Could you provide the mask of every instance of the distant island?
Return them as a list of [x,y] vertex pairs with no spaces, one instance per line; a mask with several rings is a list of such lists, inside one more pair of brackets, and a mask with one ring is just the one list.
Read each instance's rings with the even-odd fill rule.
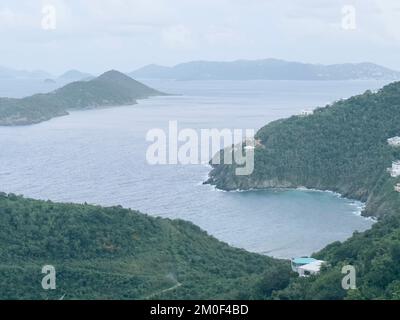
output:
[[29,71],[25,70],[19,70],[0,66],[0,80],[2,79],[18,81],[19,80],[29,80],[31,81],[40,80],[44,81],[51,80],[65,84],[75,81],[90,80],[95,78],[93,75],[73,69],[69,70],[58,76],[55,76],[46,71],[40,70]]
[[68,71],[67,71],[58,77],[57,80],[66,83],[66,82],[83,81],[91,80],[95,78],[94,76],[88,73],[85,73],[78,70],[70,70]]
[[38,94],[20,99],[8,98],[0,98],[0,125],[4,126],[21,125],[26,125],[38,123],[60,116],[68,115],[68,110],[77,110],[100,107],[128,105],[136,104],[138,99],[145,99],[152,96],[161,96],[166,94],[151,88],[137,81],[118,71],[113,70],[107,72],[92,80],[72,82],[56,90],[46,94]]
[[33,80],[41,80],[53,78],[53,76],[49,73],[45,71],[41,70],[28,71],[24,70],[18,70],[1,66],[0,67],[0,81],[1,79],[12,80],[24,80],[28,79]]
[[195,61],[179,64],[173,67],[169,67],[151,64],[130,73],[130,76],[141,79],[165,79],[188,80],[372,80],[400,80],[400,72],[389,69],[372,63],[342,64],[327,65],[315,64],[310,64],[273,59],[265,59],[263,60],[240,60],[229,62],[207,61]]

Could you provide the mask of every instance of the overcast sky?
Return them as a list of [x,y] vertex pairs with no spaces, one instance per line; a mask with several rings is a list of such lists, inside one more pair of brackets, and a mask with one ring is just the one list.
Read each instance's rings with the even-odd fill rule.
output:
[[[400,0],[394,0],[101,0],[0,0],[0,65],[20,69],[42,69],[55,73],[60,73],[68,69],[75,68],[88,72],[97,73],[113,68],[123,71],[130,71],[150,63],[170,65],[192,60],[226,60],[267,58],[271,57],[297,61],[328,64],[333,63],[370,61],[400,70]],[[53,20],[41,10],[51,4],[56,10],[56,28],[51,30]],[[353,15],[345,6],[355,7],[355,24],[350,20]]]

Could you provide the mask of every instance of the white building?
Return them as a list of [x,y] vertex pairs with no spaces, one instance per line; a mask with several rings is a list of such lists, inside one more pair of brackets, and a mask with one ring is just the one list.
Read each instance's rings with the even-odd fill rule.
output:
[[296,258],[291,260],[291,266],[293,271],[298,273],[300,277],[306,277],[311,275],[315,275],[319,273],[322,266],[325,262],[326,261],[319,260],[312,258],[306,257],[302,257],[300,258]]
[[254,150],[255,148],[255,146],[245,146],[244,149],[247,150]]
[[313,115],[314,111],[312,110],[302,110],[300,114],[300,116],[305,117],[311,115]]
[[399,183],[397,184],[396,184],[394,188],[395,190],[396,191],[400,193],[400,183]]
[[398,136],[390,138],[387,141],[389,145],[396,147],[400,147],[400,137]]
[[325,262],[326,261],[318,260],[316,261],[315,261],[305,265],[298,268],[298,273],[300,277],[307,277],[313,275],[317,275],[320,271],[322,266]]
[[389,170],[388,171],[392,177],[399,177],[400,175],[400,161],[396,161],[392,163],[392,167],[387,169]]

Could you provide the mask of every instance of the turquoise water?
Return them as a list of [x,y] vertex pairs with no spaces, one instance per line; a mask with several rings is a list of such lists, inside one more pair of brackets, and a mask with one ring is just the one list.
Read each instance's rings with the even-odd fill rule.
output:
[[362,231],[370,227],[373,222],[359,216],[361,204],[331,193],[300,190],[280,190],[237,192],[222,192],[202,183],[206,178],[210,168],[204,165],[177,165],[151,166],[146,162],[145,153],[149,144],[145,139],[147,131],[153,128],[167,128],[169,120],[177,120],[180,128],[257,128],[273,120],[299,113],[302,109],[315,107],[371,89],[379,88],[383,83],[367,81],[350,82],[220,81],[201,82],[147,81],[151,85],[160,90],[183,94],[179,96],[161,97],[140,101],[138,105],[78,112],[33,126],[0,128],[0,190],[24,195],[30,197],[57,201],[82,202],[105,205],[123,205],[152,215],[190,220],[219,239],[241,248],[278,257],[290,257],[311,254],[333,241],[346,239],[356,230]]

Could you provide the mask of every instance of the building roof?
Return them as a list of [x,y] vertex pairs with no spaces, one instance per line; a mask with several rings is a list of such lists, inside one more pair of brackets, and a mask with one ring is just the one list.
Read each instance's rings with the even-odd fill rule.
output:
[[300,265],[307,264],[317,261],[316,259],[307,257],[303,257],[299,258],[296,258],[291,261],[296,264],[302,264]]
[[390,144],[388,145],[396,146],[400,146],[400,137],[398,136],[395,137],[387,139],[387,142]]
[[316,260],[316,261],[309,263],[298,268],[301,269],[305,271],[315,272],[319,272],[321,268],[321,265],[325,262],[321,260]]

